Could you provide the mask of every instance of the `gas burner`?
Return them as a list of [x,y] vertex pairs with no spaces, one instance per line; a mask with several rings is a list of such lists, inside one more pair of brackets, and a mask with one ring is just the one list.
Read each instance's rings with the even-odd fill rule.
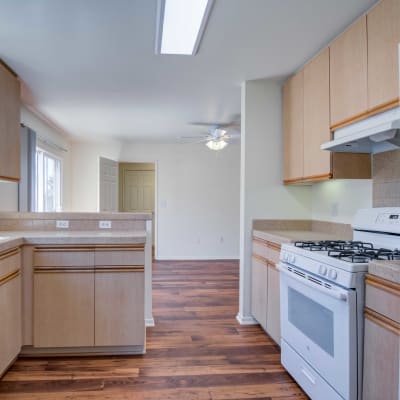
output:
[[[328,250],[328,256],[336,258],[345,261],[353,263],[366,263],[372,260],[400,260],[400,251],[396,249],[397,250],[391,250],[382,248],[378,249],[367,247],[361,247],[350,250],[349,249],[343,250]],[[365,243],[362,244],[365,245]]]
[[311,251],[331,251],[338,250],[336,251],[357,250],[362,250],[373,249],[373,243],[367,243],[359,241],[353,241],[331,240],[327,240],[325,241],[299,241],[295,242],[295,246]]

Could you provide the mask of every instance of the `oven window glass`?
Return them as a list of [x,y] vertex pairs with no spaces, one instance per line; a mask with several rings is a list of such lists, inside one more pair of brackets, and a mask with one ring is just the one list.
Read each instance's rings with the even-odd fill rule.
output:
[[289,287],[288,290],[288,317],[291,324],[292,324],[311,340],[333,357],[334,355],[334,317],[333,312],[320,304],[314,301],[295,290]]

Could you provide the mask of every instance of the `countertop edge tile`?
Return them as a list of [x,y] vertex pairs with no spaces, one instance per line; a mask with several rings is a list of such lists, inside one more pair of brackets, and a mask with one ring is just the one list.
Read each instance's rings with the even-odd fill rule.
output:
[[22,245],[65,244],[65,245],[72,244],[76,245],[83,244],[112,244],[145,244],[146,240],[146,231],[140,231],[131,232],[123,231],[104,232],[92,231],[71,231],[67,232],[53,231],[28,231],[24,232],[18,231],[0,231],[0,237],[4,237],[0,242],[0,253]]

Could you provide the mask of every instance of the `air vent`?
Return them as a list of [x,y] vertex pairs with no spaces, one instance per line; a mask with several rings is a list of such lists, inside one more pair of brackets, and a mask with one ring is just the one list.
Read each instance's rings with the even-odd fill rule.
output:
[[313,281],[311,282],[315,283],[319,285],[322,285],[322,282],[319,280],[309,275],[307,277],[309,281]]
[[306,274],[297,270],[293,270],[292,272],[299,276],[301,276],[303,278],[307,277],[306,276]]

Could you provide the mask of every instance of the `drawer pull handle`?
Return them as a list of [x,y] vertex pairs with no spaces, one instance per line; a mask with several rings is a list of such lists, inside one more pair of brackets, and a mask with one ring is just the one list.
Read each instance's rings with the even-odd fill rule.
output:
[[309,372],[303,367],[302,366],[301,371],[306,378],[314,385],[315,385],[315,379],[310,372]]

